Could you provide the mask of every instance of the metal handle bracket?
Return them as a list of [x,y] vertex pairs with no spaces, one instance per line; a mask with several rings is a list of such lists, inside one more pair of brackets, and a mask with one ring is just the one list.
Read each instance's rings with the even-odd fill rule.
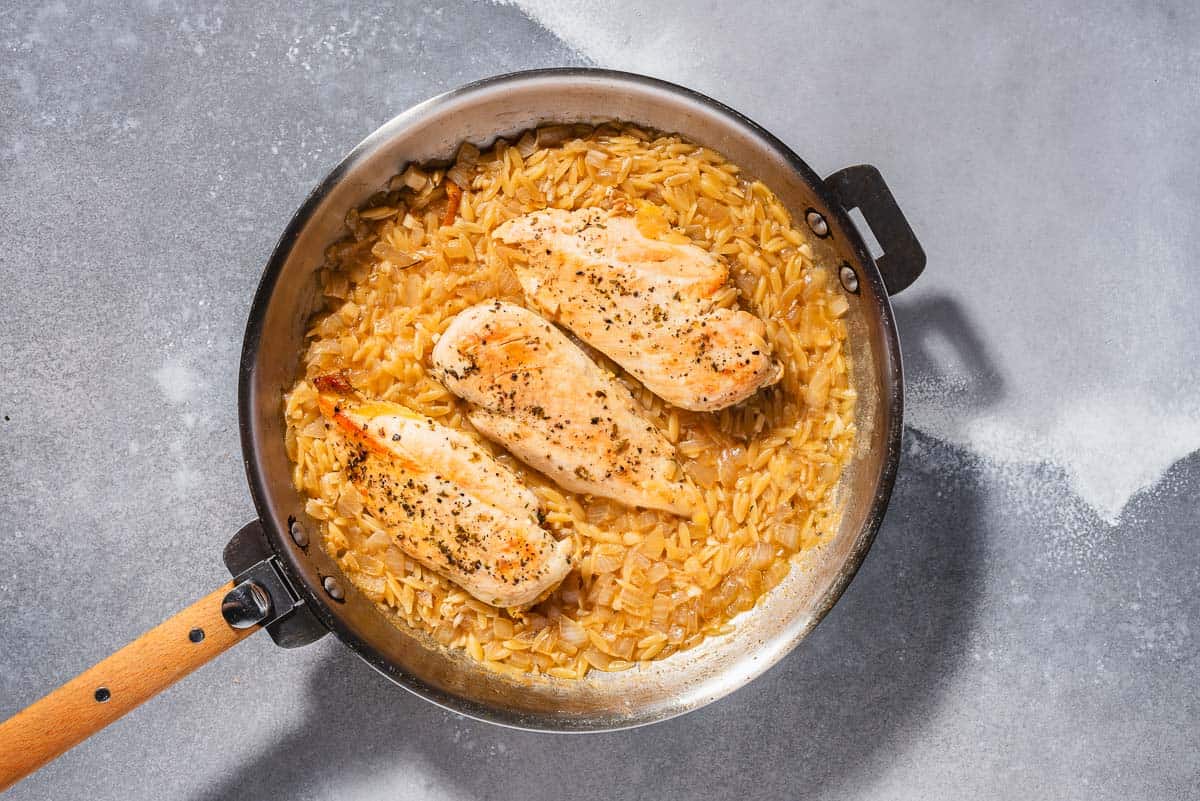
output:
[[[290,581],[286,572],[268,543],[260,521],[255,520],[243,527],[228,543],[223,554],[224,561],[231,574],[235,576],[235,592],[237,587],[246,584],[244,592],[251,593],[250,584],[258,586],[260,592],[266,594],[270,608],[257,622],[262,623],[275,643],[284,648],[300,647],[312,643],[328,633],[328,629],[321,624],[294,584]],[[243,597],[239,603],[248,604],[247,613],[251,619],[262,611],[254,597]]]
[[925,253],[877,168],[870,165],[856,165],[842,169],[826,178],[824,182],[838,204],[848,211],[855,208],[860,209],[873,234],[885,252],[875,261],[889,295],[894,295],[911,285],[921,275],[926,263]]
[[302,600],[283,574],[273,556],[255,564],[235,577],[235,586],[226,595],[222,602],[221,611],[224,618],[233,628],[246,628],[256,625],[267,626],[285,617],[302,604]]

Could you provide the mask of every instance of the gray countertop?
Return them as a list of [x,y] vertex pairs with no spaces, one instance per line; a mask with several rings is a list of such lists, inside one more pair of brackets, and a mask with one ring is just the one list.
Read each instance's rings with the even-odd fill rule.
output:
[[175,799],[945,798],[1176,799],[1200,797],[1200,356],[1200,270],[1200,13],[1193,3],[884,4],[612,4],[523,0],[515,5],[380,3],[321,8],[272,1],[197,7],[189,2],[12,4],[0,11],[0,548],[0,718],[10,714],[223,581],[220,547],[253,513],[241,466],[234,395],[240,336],[260,268],[291,211],[337,159],[380,122],[428,96],[489,74],[540,66],[590,64],[648,72],[716,96],[771,128],[823,174],[858,161],[879,165],[929,253],[927,274],[895,302],[908,368],[909,420],[898,487],[875,548],[842,601],[804,644],[765,676],[721,702],[672,722],[628,732],[572,738],[515,732],[459,718],[398,690],[330,639],[290,653],[258,635],[17,786],[11,798]]

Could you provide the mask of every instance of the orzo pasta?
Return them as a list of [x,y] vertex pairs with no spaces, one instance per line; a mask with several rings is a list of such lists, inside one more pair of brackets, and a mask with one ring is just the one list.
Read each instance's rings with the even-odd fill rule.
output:
[[[320,276],[325,305],[312,322],[298,380],[286,399],[287,443],[295,484],[322,527],[321,543],[353,583],[398,625],[415,629],[498,670],[578,679],[593,668],[613,671],[666,656],[728,631],[732,617],[750,608],[789,572],[792,555],[819,542],[837,523],[831,492],[853,447],[855,394],[848,382],[845,314],[849,305],[827,267],[815,263],[807,239],[772,192],[712,151],[671,136],[624,126],[553,126],[524,134],[515,144],[501,140],[485,153],[464,144],[451,168],[408,168],[346,222],[351,235],[330,248]],[[486,440],[478,439],[539,496],[547,529],[574,542],[575,567],[548,599],[519,615],[486,605],[405,555],[371,515],[339,468],[318,405],[312,378],[342,369],[363,396],[400,403],[478,438],[465,418],[465,405],[431,376],[427,365],[434,341],[458,312],[494,298],[526,305],[512,269],[494,252],[488,234],[507,219],[539,209],[601,207],[643,202],[660,207],[671,230],[726,260],[732,281],[719,302],[744,308],[764,319],[774,352],[785,368],[783,380],[734,407],[710,414],[669,407],[597,353],[592,356],[630,386],[646,415],[676,446],[681,466],[700,489],[703,502],[691,519],[567,493]]]

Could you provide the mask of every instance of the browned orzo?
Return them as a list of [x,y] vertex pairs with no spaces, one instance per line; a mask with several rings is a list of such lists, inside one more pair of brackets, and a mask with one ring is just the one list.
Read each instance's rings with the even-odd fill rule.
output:
[[[668,655],[730,630],[732,617],[750,608],[788,573],[792,555],[817,543],[837,523],[831,493],[853,446],[855,393],[848,383],[845,297],[773,193],[715,152],[672,136],[623,126],[553,126],[526,133],[515,144],[501,140],[485,153],[466,143],[449,169],[410,166],[346,222],[351,235],[330,248],[320,276],[325,305],[311,323],[299,378],[286,400],[287,441],[295,486],[308,498],[307,511],[322,523],[322,544],[351,581],[399,626],[410,627],[497,670],[575,679],[596,668],[613,672]],[[526,305],[512,269],[493,248],[488,234],[507,219],[543,208],[612,207],[642,200],[658,206],[670,227],[662,236],[683,236],[728,262],[732,279],[720,302],[739,305],[765,320],[770,343],[785,369],[783,380],[739,405],[716,413],[690,412],[666,405],[597,353],[595,359],[629,385],[651,421],[676,445],[680,462],[701,491],[703,503],[691,519],[568,493],[477,435],[465,418],[465,405],[432,377],[427,365],[434,341],[459,311],[491,298]],[[339,469],[318,405],[314,377],[341,371],[365,397],[397,402],[477,438],[538,495],[549,531],[574,540],[575,567],[551,597],[519,616],[486,605],[401,553]]]

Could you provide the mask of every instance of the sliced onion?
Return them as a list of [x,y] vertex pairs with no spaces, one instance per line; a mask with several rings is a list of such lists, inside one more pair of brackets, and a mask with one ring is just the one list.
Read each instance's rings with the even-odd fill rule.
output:
[[600,551],[593,554],[593,572],[596,574],[602,574],[613,573],[621,567],[623,560],[621,554],[604,551]]
[[629,636],[616,639],[612,646],[612,650],[615,655],[623,659],[628,660],[632,658],[634,648],[636,644],[636,638]]
[[743,466],[745,454],[745,449],[739,446],[733,446],[723,450],[718,459],[717,469],[719,479],[724,486],[733,486]]
[[819,368],[810,380],[805,392],[805,402],[809,409],[819,409],[823,408],[827,399],[831,384],[831,378],[829,370],[824,368]]
[[390,536],[382,531],[374,531],[364,542],[364,551],[371,552],[383,551],[393,544]]
[[456,160],[458,164],[467,165],[473,165],[478,162],[480,152],[478,148],[469,142],[464,142],[459,149]]
[[606,670],[613,659],[605,654],[594,648],[589,648],[583,655],[585,660],[592,666],[601,670]]
[[670,568],[665,562],[657,562],[646,571],[646,580],[649,585],[655,585],[667,578],[670,573]]
[[538,142],[536,137],[533,132],[527,131],[518,141],[516,145],[517,152],[524,158],[527,158],[537,150]]
[[394,575],[401,576],[407,571],[407,566],[406,559],[403,553],[398,547],[392,546],[385,551],[382,557],[385,565]]
[[589,523],[598,524],[606,520],[611,516],[613,509],[611,505],[604,501],[593,501],[587,505],[585,512],[586,518]]
[[337,504],[337,509],[339,513],[346,517],[354,517],[361,513],[363,508],[363,504],[362,497],[356,489],[349,487],[345,487],[340,495]]
[[794,523],[784,523],[775,528],[773,534],[774,540],[788,550],[797,550],[800,544],[801,531],[800,526]]
[[758,542],[751,551],[749,556],[748,563],[751,568],[762,568],[771,563],[775,557],[775,548],[769,542]]
[[559,632],[560,638],[565,642],[577,648],[582,646],[588,642],[588,638],[586,629],[574,620],[564,615],[558,620]]
[[687,461],[684,466],[685,470],[697,484],[703,487],[707,487],[711,486],[715,483],[718,474],[717,467],[710,462],[704,461]]
[[447,172],[446,178],[461,188],[470,188],[474,171],[474,167],[460,162]]
[[310,421],[299,433],[304,436],[316,439],[323,439],[326,433],[325,422],[321,419]]
[[515,629],[511,620],[505,617],[496,617],[493,621],[493,633],[496,639],[507,640],[514,636]]

